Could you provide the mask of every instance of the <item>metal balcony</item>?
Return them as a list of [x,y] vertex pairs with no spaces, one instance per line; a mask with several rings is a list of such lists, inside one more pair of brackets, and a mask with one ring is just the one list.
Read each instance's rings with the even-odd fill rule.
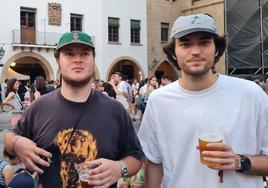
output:
[[[54,48],[56,47],[58,41],[62,34],[63,33],[59,33],[43,32],[39,31],[35,32],[35,36],[31,36],[31,38],[34,40],[21,40],[22,34],[21,30],[12,30],[12,45],[15,46],[23,46],[28,47],[26,46],[35,47]],[[30,41],[32,42],[29,42]]]

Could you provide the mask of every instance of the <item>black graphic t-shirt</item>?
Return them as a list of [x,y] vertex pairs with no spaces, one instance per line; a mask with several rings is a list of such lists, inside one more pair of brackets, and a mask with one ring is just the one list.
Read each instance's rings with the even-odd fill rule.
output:
[[[75,165],[84,161],[90,161],[99,158],[105,158],[113,160],[118,160],[126,156],[132,156],[139,160],[143,159],[143,155],[140,144],[133,128],[131,120],[124,108],[119,102],[97,91],[93,91],[91,96],[86,102],[82,103],[73,102],[66,99],[62,96],[60,90],[55,90],[36,101],[26,110],[14,131],[18,134],[31,139],[36,142],[37,146],[46,149],[53,154],[51,167],[44,169],[45,173],[40,176],[40,180],[44,188],[58,188],[62,187],[67,188],[79,188],[81,187],[75,167]],[[83,110],[83,114],[78,125],[72,136],[73,128]],[[115,185],[110,187],[117,187]]]

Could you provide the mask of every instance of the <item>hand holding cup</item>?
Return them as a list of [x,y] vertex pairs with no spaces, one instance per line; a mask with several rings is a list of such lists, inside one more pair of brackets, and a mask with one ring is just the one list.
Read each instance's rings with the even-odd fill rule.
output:
[[95,164],[91,164],[87,162],[82,162],[84,163],[79,163],[76,167],[79,177],[79,181],[81,182],[81,187],[84,188],[91,188],[95,187],[93,185],[89,185],[88,183],[88,179],[89,175],[88,174],[89,170],[91,170],[98,167],[99,166]]
[[205,160],[204,159],[203,151],[222,151],[222,150],[218,148],[214,148],[208,147],[206,146],[210,143],[222,143],[223,141],[223,134],[222,129],[211,126],[200,126],[199,131],[199,141],[200,159],[202,164],[206,165],[211,168],[217,168],[221,166],[221,164],[219,163],[209,162]]

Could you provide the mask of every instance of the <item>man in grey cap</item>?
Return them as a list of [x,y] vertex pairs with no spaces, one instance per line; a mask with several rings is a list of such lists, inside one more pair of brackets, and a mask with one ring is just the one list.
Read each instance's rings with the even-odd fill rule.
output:
[[[214,67],[217,62],[224,52],[226,44],[225,37],[221,37],[217,32],[214,19],[205,13],[178,17],[173,26],[170,42],[163,48],[170,62],[181,70],[181,76],[179,80],[157,90],[150,95],[138,135],[147,159],[145,166],[145,188],[159,188],[162,182],[165,188],[193,187],[212,188],[263,188],[262,176],[268,175],[268,99],[264,92],[253,82],[217,74]],[[204,141],[213,142],[198,146]]]

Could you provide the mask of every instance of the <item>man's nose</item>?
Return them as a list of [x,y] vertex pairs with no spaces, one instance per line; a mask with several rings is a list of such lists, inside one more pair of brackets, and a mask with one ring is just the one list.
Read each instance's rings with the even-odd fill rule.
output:
[[74,57],[74,62],[79,63],[83,62],[82,61],[82,57],[78,54],[77,53]]
[[193,45],[191,51],[192,55],[197,55],[201,53],[201,48],[197,45]]

